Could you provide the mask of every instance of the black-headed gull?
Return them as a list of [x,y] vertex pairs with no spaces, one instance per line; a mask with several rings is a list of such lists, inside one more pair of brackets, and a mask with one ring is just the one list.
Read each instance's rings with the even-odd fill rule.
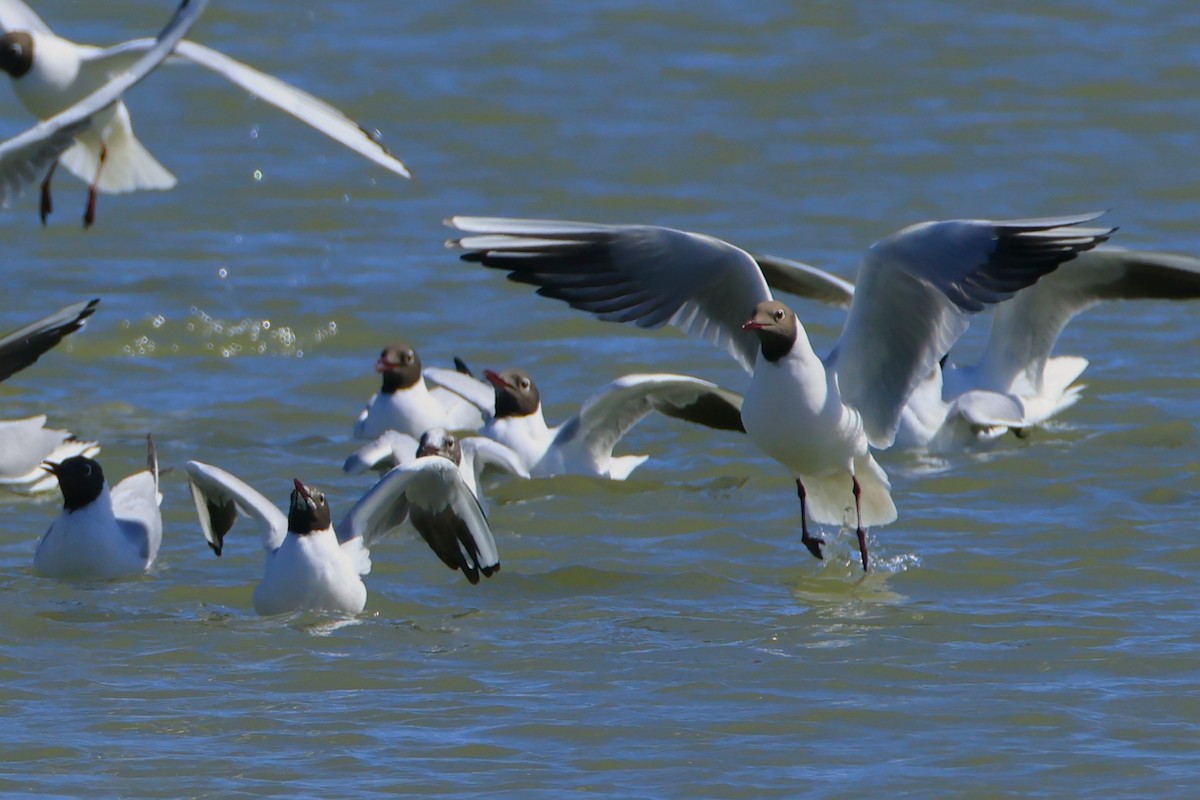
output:
[[484,436],[457,436],[452,432],[442,428],[433,428],[423,433],[420,440],[396,431],[387,431],[352,454],[343,464],[343,470],[350,474],[359,474],[370,470],[385,472],[399,465],[409,463],[422,455],[443,454],[459,466],[462,479],[479,501],[482,508],[486,508],[480,486],[483,469],[491,466],[525,479],[530,477],[523,460],[517,453],[499,442]]
[[[172,19],[141,58],[82,99],[24,132],[0,144],[0,206],[6,207],[34,181],[45,181],[42,210],[43,222],[49,211],[49,173],[65,151],[74,144],[76,136],[89,128],[95,116],[108,109],[127,90],[147,75],[166,58],[199,16],[208,0],[183,0]],[[0,30],[23,28],[33,30],[46,27],[39,18],[23,4],[0,1]],[[9,58],[15,57],[11,44],[8,48]]]
[[406,434],[415,440],[432,427],[459,430],[475,430],[483,424],[483,418],[477,409],[456,394],[439,388],[429,389],[424,378],[420,357],[414,349],[406,344],[390,344],[382,350],[375,366],[376,371],[381,377],[381,389],[371,396],[355,423],[353,434],[356,439],[375,439],[390,431]]
[[537,286],[539,292],[606,319],[651,328],[670,324],[723,347],[753,374],[741,414],[748,434],[761,450],[787,467],[794,477],[802,508],[802,539],[812,554],[821,559],[823,541],[807,534],[807,519],[840,526],[848,515],[854,521],[864,570],[869,565],[865,528],[894,521],[896,514],[887,477],[869,450],[891,446],[910,394],[967,327],[969,315],[1009,297],[1074,256],[1106,239],[1114,229],[1082,227],[1098,215],[1008,221],[964,220],[923,223],[905,228],[872,245],[863,258],[849,315],[837,345],[824,360],[816,355],[796,314],[773,297],[760,267],[748,253],[714,237],[653,226],[620,226],[562,221],[453,217],[446,223],[469,235],[448,244],[469,251],[462,258],[507,271],[512,280]]
[[[894,447],[946,452],[993,440],[1011,429],[1019,433],[1043,423],[1078,402],[1083,385],[1076,382],[1088,364],[1087,358],[1051,355],[1062,329],[1077,315],[1100,302],[1122,300],[1186,300],[1200,298],[1200,258],[1171,253],[1122,249],[1105,245],[1083,253],[997,307],[983,356],[976,364],[958,365],[947,356],[913,392],[905,409]],[[771,288],[836,305],[850,305],[854,284],[813,267],[777,257],[775,273],[764,273]]]
[[[33,11],[19,0],[0,0],[0,68],[11,76],[15,92],[23,104],[39,118],[47,119],[97,90],[157,44],[155,39],[137,39],[107,48],[80,45],[55,35]],[[84,225],[94,222],[96,192],[119,193],[145,189],[171,189],[177,180],[135,139],[127,106],[120,102],[95,115],[94,124],[76,135],[75,145],[62,154],[60,161],[68,170],[89,184],[89,199]],[[360,125],[333,106],[297,88],[196,42],[180,39],[173,50],[178,57],[211,70],[381,166],[409,178],[408,169]],[[50,209],[49,185],[54,166],[44,180],[41,212],[43,223]]]
[[147,436],[147,469],[127,477],[110,490],[99,463],[84,456],[76,456],[57,463],[47,463],[44,468],[57,478],[63,495],[63,508],[56,519],[38,542],[34,558],[34,568],[43,576],[67,579],[109,579],[142,573],[154,563],[162,538],[158,463],[152,438]]
[[[49,491],[57,485],[56,479],[40,467],[44,461],[60,462],[75,456],[93,457],[101,450],[96,442],[77,440],[69,431],[46,428],[47,416],[37,415],[28,418],[0,421],[0,486],[30,492]],[[41,355],[58,344],[64,337],[82,328],[95,310],[99,299],[76,303],[0,338],[0,382],[36,362]]]
[[490,386],[461,373],[440,372],[435,379],[445,387],[478,405],[487,420],[480,434],[495,440],[517,455],[529,473],[536,476],[577,474],[623,480],[650,456],[613,456],[613,448],[634,425],[653,412],[718,429],[743,431],[740,416],[742,397],[710,382],[688,376],[668,374],[630,374],[618,378],[591,396],[571,418],[556,426],[546,424],[539,389],[530,376],[520,369],[484,372]]
[[456,465],[439,455],[427,455],[390,471],[357,502],[335,529],[325,495],[294,479],[288,515],[283,513],[252,487],[220,468],[192,460],[186,464],[191,490],[205,539],[218,556],[240,510],[258,523],[267,559],[263,577],[254,593],[254,610],[264,616],[303,610],[357,613],[365,606],[366,590],[360,576],[370,573],[370,545],[409,519],[441,560],[453,569],[461,569],[470,582],[478,583],[480,573],[489,576],[499,569],[499,557],[485,515],[463,481]]

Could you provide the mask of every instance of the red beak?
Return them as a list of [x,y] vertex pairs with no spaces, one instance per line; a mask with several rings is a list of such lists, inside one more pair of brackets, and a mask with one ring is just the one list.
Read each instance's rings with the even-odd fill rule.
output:
[[747,321],[741,326],[743,331],[763,329],[764,325],[753,318]]
[[311,495],[306,487],[300,480],[293,478],[295,489],[306,499],[311,499]]
[[489,369],[484,369],[484,377],[497,388],[512,388],[501,375]]

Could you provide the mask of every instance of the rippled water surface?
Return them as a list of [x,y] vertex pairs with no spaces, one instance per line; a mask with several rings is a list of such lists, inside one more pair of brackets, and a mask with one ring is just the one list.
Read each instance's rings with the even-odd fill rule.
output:
[[[597,322],[460,261],[442,246],[448,214],[494,214],[658,223],[720,235],[751,249],[801,258],[850,277],[862,249],[896,228],[928,218],[1046,215],[1108,208],[1122,245],[1199,254],[1200,11],[1190,2],[870,3],[239,2],[213,1],[193,37],[308,88],[379,131],[416,174],[410,183],[382,171],[194,67],[164,68],[128,97],[141,139],[180,179],[175,191],[101,198],[97,227],[81,231],[84,187],[60,171],[51,226],[39,229],[33,196],[0,214],[4,251],[0,330],[88,296],[103,300],[88,329],[0,388],[2,417],[37,414],[103,443],[102,464],[115,477],[137,469],[150,430],[167,465],[161,562],[144,580],[68,586],[34,576],[30,556],[59,501],[0,494],[0,792],[7,796],[137,796],[820,797],[1189,796],[1200,765],[1200,599],[1197,305],[1111,304],[1088,311],[1065,332],[1058,350],[1090,358],[1085,398],[1045,432],[945,462],[888,454],[900,520],[871,534],[879,568],[864,579],[854,565],[851,534],[828,530],[835,556],[818,564],[798,541],[798,508],[788,476],[741,438],[650,418],[621,447],[653,458],[624,485],[579,479],[488,483],[503,572],[475,588],[439,565],[420,541],[403,536],[376,547],[367,611],[357,620],[256,618],[250,602],[263,557],[252,525],[235,528],[219,561],[203,543],[181,470],[188,458],[220,463],[283,503],[293,475],[329,489],[337,513],[367,487],[340,472],[353,417],[374,387],[373,359],[387,340],[408,339],[432,365],[459,355],[480,368],[522,365],[538,379],[552,419],[562,419],[597,387],[626,371],[671,369],[743,389],[747,380],[731,359],[698,340]],[[36,7],[61,34],[102,45],[157,29],[170,3],[46,1]],[[832,345],[843,313],[809,304],[799,308],[820,351]],[[18,133],[30,120],[6,91],[0,133]]]

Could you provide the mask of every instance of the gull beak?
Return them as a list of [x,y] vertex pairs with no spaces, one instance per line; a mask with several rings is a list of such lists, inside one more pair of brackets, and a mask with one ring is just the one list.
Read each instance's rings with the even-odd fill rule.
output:
[[40,468],[57,477],[59,474],[59,469],[60,465],[49,461],[44,461],[40,466]]
[[497,388],[513,388],[499,374],[489,369],[484,369],[484,377]]
[[311,502],[311,495],[307,487],[300,481],[294,478],[293,480],[296,491],[306,500]]
[[765,326],[754,318],[751,318],[744,323],[740,328],[744,331],[758,330],[761,329]]

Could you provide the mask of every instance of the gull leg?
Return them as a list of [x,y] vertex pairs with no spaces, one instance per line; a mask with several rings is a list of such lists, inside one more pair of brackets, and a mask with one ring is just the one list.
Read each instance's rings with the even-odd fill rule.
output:
[[855,501],[856,519],[857,526],[856,531],[864,572],[868,570],[868,550],[865,531],[862,526],[861,521],[861,511],[860,504],[861,488],[856,476],[852,475],[852,488]]
[[821,548],[825,543],[824,539],[809,536],[807,529],[807,521],[806,492],[800,479],[796,478],[797,493],[801,503],[802,525],[802,542],[809,550],[812,555],[819,560],[823,560],[823,556]]
[[101,147],[99,161],[94,181],[89,185],[88,200],[83,221],[85,229],[89,228],[95,222],[97,195],[97,185],[107,157],[107,147],[102,145]]
[[41,185],[40,216],[41,223],[46,226],[48,216],[52,213],[53,207],[51,193],[51,181],[58,163],[56,159],[52,164]]

